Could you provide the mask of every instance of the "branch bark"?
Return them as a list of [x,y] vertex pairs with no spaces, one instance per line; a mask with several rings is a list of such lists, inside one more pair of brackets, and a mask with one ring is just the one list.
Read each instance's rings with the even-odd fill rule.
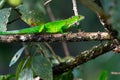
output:
[[0,35],[0,42],[53,42],[66,41],[73,42],[84,41],[97,40],[95,41],[100,40],[98,41],[103,40],[110,40],[111,38],[111,37],[108,33],[104,32],[76,32],[78,33],[73,33],[59,34],[61,33],[55,34],[26,34],[16,35],[18,34],[12,35]]
[[115,46],[113,42],[106,42],[106,43],[98,45],[99,46],[95,46],[89,50],[87,50],[81,53],[76,57],[75,58],[74,60],[69,62],[65,62],[53,67],[53,74],[54,76],[57,75],[61,74],[68,71],[69,70],[71,70],[75,67],[82,64],[86,63],[86,62],[91,60],[103,54],[104,54],[109,51],[115,48]]

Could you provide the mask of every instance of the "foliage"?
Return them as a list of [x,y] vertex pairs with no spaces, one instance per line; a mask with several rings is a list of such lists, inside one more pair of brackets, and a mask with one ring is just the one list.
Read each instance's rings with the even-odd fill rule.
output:
[[33,57],[31,65],[32,65],[32,68],[36,75],[40,76],[42,79],[47,80],[53,80],[52,76],[53,78],[52,73],[52,66],[48,59],[46,58],[42,55],[37,55]]
[[20,57],[25,48],[26,47],[22,47],[21,49],[17,51],[15,55],[13,57],[9,65],[10,68]]
[[100,76],[99,79],[100,80],[109,80],[107,79],[108,73],[107,71],[103,71]]
[[[15,52],[14,57],[12,53],[13,58],[11,58],[10,59],[9,52],[13,48],[10,46],[10,50],[7,52],[8,54],[3,54],[2,50],[6,50],[7,51],[9,49],[8,47],[4,48],[4,43],[3,46],[1,42],[0,46],[1,45],[0,54],[5,55],[3,56],[8,56],[10,63],[6,63],[10,65],[9,69],[10,69],[16,65],[17,63],[18,65],[15,71],[15,73],[13,76],[11,73],[6,75],[0,75],[0,80],[13,80],[11,79],[20,80],[33,80],[36,76],[39,77],[44,80],[71,80],[75,79],[92,80],[96,80],[99,76],[99,80],[106,80],[109,78],[108,77],[112,79],[119,79],[119,77],[117,78],[112,75],[108,75],[108,72],[110,72],[112,68],[112,70],[119,70],[119,64],[115,66],[119,61],[120,60],[119,56],[120,55],[114,56],[111,51],[109,55],[108,54],[100,57],[92,61],[68,71],[62,74],[55,76],[53,74],[53,66],[57,65],[61,62],[69,61],[75,58],[72,57],[67,60],[65,59],[68,57],[62,58],[58,56],[54,54],[56,53],[46,44],[48,43],[36,42],[31,42],[29,43],[25,43],[24,47],[19,48],[17,52]],[[68,2],[64,0],[52,1],[45,9],[45,0],[20,0],[17,2],[13,0],[0,0],[0,32],[5,31],[10,28],[8,23],[11,22],[11,19],[20,16],[20,21],[22,20],[22,24],[24,23],[26,28],[26,24],[28,26],[35,26],[43,24],[49,21],[49,16],[46,11],[48,10],[49,13],[50,8],[49,5],[52,4],[51,7],[54,11],[56,18],[59,19],[65,18],[71,16],[71,12],[68,10],[72,11],[72,8],[69,1]],[[104,10],[106,13],[108,17],[109,15],[108,23],[112,24],[112,28],[116,30],[118,33],[118,38],[120,38],[120,19],[119,15],[120,9],[119,0],[100,0],[102,4]],[[85,31],[93,31],[91,32],[98,31],[105,31],[100,27],[95,27],[97,26],[101,26],[100,21],[99,23],[98,19],[95,14],[85,7],[86,6],[81,5],[81,3],[77,2],[79,6],[78,7],[79,13],[85,16],[85,21],[81,22],[79,26],[79,27]],[[99,42],[89,42],[81,43],[83,42],[79,43],[72,43],[74,44],[69,43],[67,44],[71,44],[70,49],[70,53],[74,53],[71,55],[75,55],[75,53],[78,53],[78,50],[81,51],[89,48],[95,44],[101,43]],[[63,52],[57,49],[61,46],[57,44],[57,46],[55,45],[54,47],[57,54],[58,52],[61,56]],[[17,28],[16,26],[20,25],[20,28],[23,28],[20,22],[16,24],[18,25],[14,25]],[[77,29],[72,29],[73,33]],[[14,51],[17,49],[15,45],[14,49]],[[61,6],[61,4],[67,5],[65,6]],[[92,2],[97,0],[90,0]],[[17,47],[21,47],[18,44]],[[56,44],[55,42],[54,44],[50,44],[52,45]],[[0,57],[1,60],[3,58],[1,57]],[[13,25],[14,24],[10,24],[11,25]],[[58,3],[61,2],[60,4]]]
[[21,5],[17,7],[20,11],[20,12],[22,15],[22,17],[23,21],[24,21],[28,24],[32,26],[34,26],[38,25],[43,24],[43,15],[45,15],[46,11],[45,13],[45,9],[43,5],[45,1],[43,0],[23,0],[23,5]]
[[9,75],[0,75],[0,80],[10,80],[16,76],[11,74]]
[[70,72],[63,73],[63,74],[58,76],[53,79],[55,80],[73,80],[73,76],[72,71],[68,71]]
[[8,19],[9,17],[11,12],[11,8],[7,8],[0,10],[0,19],[1,17],[0,22],[0,31],[6,31],[7,30],[6,25],[7,27]]

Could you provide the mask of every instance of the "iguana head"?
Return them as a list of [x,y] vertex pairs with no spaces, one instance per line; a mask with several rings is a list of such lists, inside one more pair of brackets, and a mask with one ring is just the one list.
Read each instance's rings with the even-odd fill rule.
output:
[[78,16],[74,16],[68,19],[67,21],[68,27],[69,27],[75,24],[76,23],[77,23],[85,18],[83,17],[85,16],[80,15],[76,15]]
[[70,18],[66,19],[65,25],[66,23],[66,25],[61,29],[66,30],[72,27],[72,25],[77,24],[75,23],[80,23],[78,22],[84,19],[84,16],[80,15],[76,15],[78,16],[74,16]]

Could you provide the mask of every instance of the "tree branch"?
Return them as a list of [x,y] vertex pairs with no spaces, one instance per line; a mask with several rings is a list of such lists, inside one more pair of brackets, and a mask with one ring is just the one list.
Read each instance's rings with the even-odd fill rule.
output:
[[69,62],[65,62],[53,67],[53,72],[54,76],[57,75],[61,74],[68,71],[68,70],[72,70],[73,68],[78,66],[79,65],[86,63],[86,62],[91,60],[103,54],[104,54],[109,51],[115,48],[115,46],[113,42],[106,42],[106,43],[98,45],[99,46],[95,46],[89,50],[87,50],[81,53],[76,57],[75,58],[75,59]]
[[98,15],[100,21],[104,28],[111,36],[113,40],[115,39],[115,41],[114,42],[117,44],[115,45],[119,45],[119,42],[117,38],[117,32],[113,29],[111,24],[108,23],[109,16],[107,15],[106,15],[105,11],[94,2],[89,0],[80,0],[82,4],[84,4],[86,6]]
[[111,38],[111,37],[108,33],[104,32],[76,32],[78,33],[73,33],[59,34],[61,33],[55,34],[23,34],[19,35],[21,34],[17,35],[19,34],[11,35],[0,35],[0,42],[32,42],[30,41],[35,42],[41,42],[39,41],[44,42],[51,42],[66,41],[73,42],[84,41],[97,40],[101,41],[99,40],[110,40]]

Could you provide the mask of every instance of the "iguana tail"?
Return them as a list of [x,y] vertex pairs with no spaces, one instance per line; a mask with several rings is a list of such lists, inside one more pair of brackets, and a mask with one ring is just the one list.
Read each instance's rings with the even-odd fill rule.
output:
[[12,31],[0,32],[0,35],[4,35],[13,34],[19,34],[19,30],[12,30]]
[[43,31],[44,27],[44,24],[43,26],[39,26],[28,28],[23,29],[19,30],[15,30],[3,32],[0,32],[0,35],[4,35],[17,34],[28,34],[37,33],[41,33]]

